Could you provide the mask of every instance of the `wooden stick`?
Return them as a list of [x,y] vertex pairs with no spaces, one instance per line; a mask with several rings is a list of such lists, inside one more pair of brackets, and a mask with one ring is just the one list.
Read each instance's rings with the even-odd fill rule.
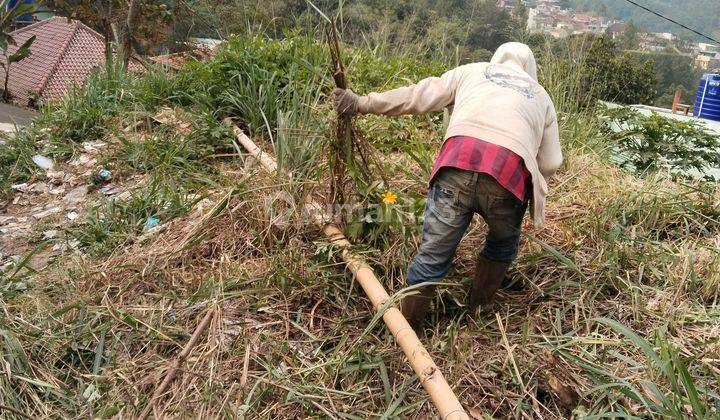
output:
[[34,418],[12,407],[1,405],[0,406],[0,413],[2,413],[2,411],[8,411],[21,417],[29,419],[33,419]]
[[[330,192],[333,202],[341,205],[344,204],[345,196],[346,178],[347,166],[354,167],[353,154],[353,129],[350,115],[339,115],[335,129],[336,137],[334,141],[331,145],[331,163],[332,175],[330,188]],[[328,30],[328,44],[331,58],[333,79],[337,88],[343,89],[347,89],[347,83],[344,66],[342,62],[339,40],[334,19]]]
[[[470,419],[437,366],[433,361],[414,331],[396,306],[389,306],[382,315],[383,320],[408,359],[412,368],[440,414],[442,420],[462,420]],[[330,219],[329,215],[325,214],[320,205],[314,202],[306,208],[311,212],[312,219],[323,226],[323,232],[330,242],[342,249],[341,257],[367,295],[376,311],[380,312],[390,299],[389,295],[370,267],[362,258],[348,250],[351,244],[339,228],[332,224],[326,224]],[[227,118],[223,121],[234,129],[240,143],[251,145],[247,150],[253,156],[257,153],[261,153],[260,148]],[[276,165],[263,165],[269,171],[276,171]],[[262,154],[258,158],[263,157],[267,160],[273,160],[266,154]]]
[[179,369],[198,342],[203,333],[207,328],[214,314],[214,309],[210,308],[203,319],[200,323],[187,343],[169,368],[163,381],[156,389],[143,411],[138,418],[140,420],[145,420],[161,395],[165,393],[176,376]]

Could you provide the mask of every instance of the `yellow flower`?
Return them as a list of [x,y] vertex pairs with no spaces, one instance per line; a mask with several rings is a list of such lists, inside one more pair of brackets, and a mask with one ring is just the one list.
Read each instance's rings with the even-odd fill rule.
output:
[[398,198],[397,195],[390,191],[387,191],[383,196],[382,200],[384,204],[389,204],[391,205],[396,203]]

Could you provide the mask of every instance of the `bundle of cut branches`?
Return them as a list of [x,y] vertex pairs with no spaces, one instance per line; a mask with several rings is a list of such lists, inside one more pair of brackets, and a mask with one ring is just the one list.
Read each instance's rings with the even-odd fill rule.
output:
[[[353,125],[351,115],[338,115],[335,130],[336,136],[331,143],[329,159],[332,171],[331,196],[333,202],[337,204],[343,204],[351,191],[357,188],[359,184],[368,185],[378,178],[385,180],[384,176],[380,170],[376,175],[372,170],[371,163],[375,163],[374,158],[374,149],[358,130]],[[346,73],[341,57],[340,42],[334,19],[328,28],[328,42],[332,66],[333,79],[337,88],[348,89]]]

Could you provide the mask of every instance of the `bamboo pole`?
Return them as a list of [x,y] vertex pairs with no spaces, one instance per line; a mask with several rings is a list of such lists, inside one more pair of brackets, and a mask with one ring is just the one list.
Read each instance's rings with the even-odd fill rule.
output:
[[[408,359],[412,368],[440,414],[440,418],[444,420],[468,420],[468,416],[441,372],[399,309],[395,305],[387,307],[382,316],[383,320]],[[337,226],[327,223],[330,219],[324,212],[321,206],[313,202],[308,207],[313,214],[313,218],[323,226],[323,232],[330,242],[342,249],[341,257],[365,292],[372,304],[374,309],[379,312],[391,298],[369,265],[359,256],[351,252],[349,248],[351,244]],[[250,154],[258,159],[266,170],[273,172],[277,169],[274,159],[267,155],[228,118],[223,121],[232,128],[237,138]]]
[[170,366],[162,383],[156,389],[142,412],[137,420],[143,420],[147,418],[157,402],[160,398],[168,389],[175,378],[179,370],[191,352],[198,343],[202,335],[212,319],[214,314],[214,308],[210,308],[183,349]]

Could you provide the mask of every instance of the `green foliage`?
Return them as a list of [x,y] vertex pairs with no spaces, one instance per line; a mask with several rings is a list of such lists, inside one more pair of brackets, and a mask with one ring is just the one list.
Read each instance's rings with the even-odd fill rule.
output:
[[485,49],[485,50],[494,51],[501,45],[512,40],[513,21],[511,16],[506,9],[498,7],[494,1],[486,1],[475,11],[478,20],[476,24],[471,24],[475,17],[474,15],[468,23],[472,25],[468,31],[468,45]]
[[615,42],[604,36],[597,37],[590,34],[585,34],[558,41],[542,38],[531,40],[538,45],[534,48],[538,61],[538,75],[541,83],[554,99],[557,108],[561,111],[573,112],[591,106],[597,99],[625,104],[648,103],[655,97],[656,78],[652,61],[641,61],[629,53],[622,53]]
[[352,240],[368,244],[379,249],[386,249],[396,241],[397,235],[408,238],[414,234],[423,213],[425,200],[417,195],[400,196],[396,193],[388,190],[387,186],[382,181],[378,181],[359,191],[357,198],[359,202],[364,204],[358,213],[347,227],[347,235]]
[[310,37],[293,37],[286,40],[272,40],[257,36],[248,38],[234,37],[222,49],[214,60],[190,64],[178,76],[184,97],[178,97],[178,103],[194,102],[210,109],[217,114],[225,114],[239,119],[252,134],[274,137],[277,129],[278,111],[285,112],[297,104],[296,95],[310,89],[321,95],[316,86],[325,86],[329,81],[329,67],[324,46]]
[[[700,389],[688,369],[688,364],[693,360],[687,361],[682,358],[679,351],[667,338],[663,330],[667,331],[667,326],[655,335],[657,345],[654,346],[648,341],[626,326],[612,319],[606,318],[599,318],[594,320],[610,328],[621,335],[642,351],[651,364],[648,374],[650,379],[639,382],[644,391],[641,391],[627,381],[605,385],[604,386],[618,389],[622,394],[640,404],[651,413],[665,417],[676,418],[707,418],[713,402],[717,404],[720,398],[716,395],[711,395],[705,390]],[[658,370],[661,374],[657,382],[663,381],[669,385],[670,394],[666,395],[653,378],[657,377],[653,370]],[[660,348],[658,353],[654,348]]]
[[363,50],[353,50],[350,55],[350,60],[347,66],[347,71],[350,77],[350,83],[353,90],[360,94],[387,90],[407,85],[431,76],[439,76],[450,68],[442,62],[431,60],[421,60],[407,56],[395,56],[385,57],[373,51]]
[[[117,162],[134,170],[154,171],[178,174],[196,171],[182,166],[190,162],[196,162],[210,154],[232,151],[232,138],[227,129],[217,120],[224,115],[233,116],[253,134],[279,140],[278,149],[281,162],[299,170],[299,166],[313,167],[322,149],[320,135],[324,135],[327,119],[316,110],[325,102],[325,93],[329,88],[329,73],[324,46],[310,37],[296,37],[286,40],[271,40],[254,37],[232,39],[213,61],[189,63],[178,75],[171,75],[159,70],[152,70],[141,76],[130,74],[118,65],[93,73],[82,88],[75,88],[63,101],[44,106],[35,126],[43,128],[8,141],[0,150],[3,162],[3,191],[7,195],[10,183],[20,182],[36,169],[26,155],[37,148],[28,138],[41,137],[50,144],[48,155],[62,159],[72,155],[76,143],[98,140],[153,114],[162,106],[184,106],[192,109],[193,125],[191,133],[183,139],[168,139],[165,133],[160,133],[156,143],[148,142],[135,143],[127,141],[121,151],[124,157]],[[312,139],[302,133],[315,132]]]
[[649,103],[655,96],[656,78],[652,62],[639,63],[630,53],[621,53],[614,42],[609,38],[602,36],[592,40],[585,56],[585,63],[583,75],[585,80],[585,85],[590,91],[592,96],[598,99],[626,104]]
[[[353,90],[360,94],[387,90],[407,85],[432,76],[439,76],[447,70],[448,66],[440,62],[427,60],[419,60],[405,56],[384,58],[371,51],[360,50],[353,52],[348,68],[348,72]],[[425,137],[425,133],[429,131],[435,133],[438,139],[442,138],[441,126],[443,121],[441,113],[424,116],[409,116],[394,118],[379,117],[370,115],[356,120],[356,124],[360,127],[368,141],[381,152],[389,152],[401,150],[413,153],[418,150],[418,140]]]
[[10,7],[11,0],[0,0],[0,49],[4,52],[6,51],[9,45],[16,45],[15,41],[10,33],[14,28],[15,23],[23,16],[27,14],[33,14],[36,10],[36,6],[33,4],[27,4],[23,2],[17,2],[14,7]]
[[418,150],[426,140],[427,134],[432,133],[438,142],[442,140],[444,132],[442,132],[443,114],[435,114],[424,116],[406,116],[390,119],[379,116],[368,116],[356,120],[357,124],[374,147],[380,151],[389,153],[399,150],[412,153]]
[[535,50],[536,58],[538,62],[538,79],[540,83],[546,90],[552,99],[556,109],[560,113],[573,113],[580,109],[588,108],[594,101],[593,88],[588,86],[585,75],[586,69],[586,59],[587,53],[585,48],[572,48],[567,44],[551,44],[549,40],[543,40]]
[[218,120],[213,114],[198,110],[189,114],[192,116],[192,124],[191,131],[184,136],[184,141],[191,145],[194,150],[193,154],[200,160],[205,159],[212,154],[233,152],[235,150],[233,146],[234,136],[229,127]]
[[652,62],[658,80],[657,90],[658,94],[653,103],[659,106],[670,108],[673,102],[675,91],[680,89],[681,93],[681,100],[685,103],[692,103],[697,90],[697,85],[702,75],[703,71],[694,67],[692,57],[664,52],[660,53],[639,52],[637,53],[631,53],[635,58],[641,62]]
[[161,182],[153,181],[147,187],[135,192],[131,198],[126,201],[110,199],[93,206],[88,210],[89,214],[85,219],[70,230],[69,235],[78,241],[78,245],[92,255],[104,255],[130,238],[147,230],[147,221],[149,217],[156,217],[163,223],[186,213],[200,198],[184,189],[183,185],[176,183],[172,185]]
[[160,67],[154,67],[143,74],[142,77],[124,77],[123,96],[131,99],[124,104],[132,105],[132,111],[150,113],[162,106],[168,106],[174,104],[182,105],[183,104],[191,105],[193,102],[191,99],[200,95],[198,93],[186,90],[179,77]]
[[35,34],[29,38],[12,54],[8,56],[8,62],[7,66],[9,69],[10,64],[19,62],[28,57],[31,53],[30,48],[36,38]]
[[36,154],[38,146],[37,141],[38,132],[29,127],[9,135],[0,136],[0,202],[10,197],[12,192],[10,186],[16,183],[24,182],[27,178],[34,170],[36,166],[32,161],[32,156]]
[[625,50],[634,50],[640,48],[640,32],[636,25],[631,21],[626,24],[626,28],[619,39],[619,47]]
[[[606,37],[596,37],[592,35],[573,36],[565,40],[554,40],[540,34],[534,34],[523,39],[535,51],[539,64],[539,75],[542,83],[555,99],[563,103],[570,99],[571,107],[587,107],[596,99],[627,104],[654,104],[670,108],[672,104],[675,91],[679,89],[685,102],[692,101],[702,71],[694,68],[692,57],[669,52],[622,51],[623,39],[614,41]],[[546,76],[554,76],[556,80],[551,80]],[[583,79],[580,83],[575,83],[579,77]],[[572,80],[567,85],[563,80]]]
[[10,101],[10,93],[8,90],[8,83],[12,64],[21,61],[30,55],[30,47],[36,39],[34,35],[29,38],[11,54],[7,53],[10,45],[16,45],[16,42],[10,33],[16,21],[20,19],[23,15],[34,13],[36,9],[35,5],[22,2],[18,2],[12,7],[10,7],[10,0],[2,0],[0,3],[0,48],[5,59],[0,64],[4,71],[4,80],[2,97],[5,102]]
[[605,132],[617,148],[616,152],[620,165],[631,169],[641,174],[645,174],[665,169],[676,175],[684,177],[693,177],[702,176],[719,161],[720,140],[717,135],[709,132],[699,124],[691,121],[681,121],[663,117],[655,113],[647,117],[630,108],[611,108],[603,107],[599,113]]
[[[178,90],[187,94],[176,93],[174,101],[179,104],[193,104],[211,109],[217,114],[228,115],[239,121],[252,135],[264,137],[272,143],[281,167],[291,167],[296,173],[307,174],[316,170],[328,124],[327,113],[319,112],[332,85],[325,45],[311,37],[295,36],[280,41],[261,37],[232,38],[215,59],[202,63],[191,63],[178,74]],[[393,88],[415,82],[432,75],[439,75],[448,68],[441,62],[414,59],[408,56],[386,57],[375,51],[346,47],[343,51],[351,88],[361,94]],[[399,124],[391,119],[385,119],[367,133],[368,140],[377,146],[402,143],[403,138],[391,139],[387,124]],[[405,125],[413,132],[419,130],[410,119]]]
[[[406,0],[393,2],[373,0],[342,2],[327,0],[312,1],[326,16],[337,17],[341,33],[344,40],[355,45],[364,45],[367,49],[380,52],[385,56],[400,55],[439,59],[446,62],[458,62],[477,61],[486,56],[486,51],[496,49],[499,45],[512,39],[525,28],[525,14],[520,10],[511,12],[499,7],[495,1],[471,1]],[[213,36],[218,32],[222,34],[264,33],[273,37],[283,37],[287,28],[300,28],[309,33],[313,33],[324,24],[324,18],[306,2],[279,0],[264,2],[237,0],[230,2],[214,2],[203,0],[193,4],[194,10],[212,24],[192,26],[198,35]]]
[[63,100],[56,104],[44,106],[38,124],[47,127],[51,140],[62,142],[69,140],[77,143],[97,140],[104,136],[109,126],[108,122],[119,114],[121,110],[126,110],[128,105],[136,102],[133,87],[136,77],[126,72],[120,64],[108,68],[104,71],[95,71],[88,79],[82,88],[76,86]]
[[300,179],[315,178],[321,169],[320,163],[328,129],[329,122],[325,113],[318,113],[316,110],[322,107],[325,97],[322,93],[324,87],[321,83],[314,86],[310,85],[301,90],[293,90],[286,109],[277,110],[277,133],[275,139],[275,147],[276,157],[280,171],[292,173]]
[[172,76],[161,69],[153,69],[141,76],[127,72],[119,62],[110,66],[92,73],[82,87],[75,86],[69,94],[59,102],[43,105],[40,116],[36,121],[37,125],[44,128],[43,136],[52,144],[49,153],[57,157],[67,157],[71,155],[76,144],[100,139],[118,129],[118,125],[123,126],[133,124],[139,119],[154,114],[160,107],[178,103],[192,105],[192,98],[200,95],[184,89],[180,79]]
[[[147,140],[139,142],[122,140],[122,145],[116,156],[112,157],[105,167],[116,167],[136,173],[156,173],[158,177],[171,181],[180,176],[185,176],[207,172],[212,170],[204,164],[202,160],[212,149],[204,147],[204,145],[195,141],[194,136],[166,135],[157,133],[147,136]],[[192,178],[183,180],[188,184],[192,184]],[[227,130],[223,133],[227,136]]]

